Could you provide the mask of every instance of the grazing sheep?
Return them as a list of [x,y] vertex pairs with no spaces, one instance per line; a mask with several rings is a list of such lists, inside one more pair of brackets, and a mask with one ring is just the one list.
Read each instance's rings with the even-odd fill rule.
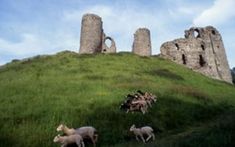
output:
[[126,113],[130,112],[139,111],[141,111],[144,115],[147,111],[147,107],[146,102],[135,101],[131,102],[132,101],[128,101],[124,103],[123,102],[120,106],[120,109],[122,109],[126,110]]
[[[153,132],[153,129],[151,127],[147,126],[139,128],[135,128],[137,127],[133,124],[130,129],[130,131],[134,133],[136,137],[136,140],[139,141],[138,135],[139,136],[145,144],[146,141],[148,141],[152,136],[153,140],[155,140],[155,136]],[[147,139],[146,140],[145,142],[145,140],[143,136],[144,135],[148,135]]]
[[126,100],[121,104],[119,108],[122,109],[126,111],[126,113],[130,112],[139,111],[137,112],[142,112],[144,114],[146,113],[149,107],[152,107],[152,104],[156,102],[156,96],[152,94],[147,92],[143,92],[139,90],[137,90],[137,93],[133,94],[134,95],[130,94],[129,93],[126,97]]
[[96,141],[97,143],[98,136],[97,132],[95,128],[91,126],[88,126],[77,128],[78,129],[68,128],[66,125],[62,124],[58,126],[57,131],[61,131],[67,135],[79,134],[80,135],[84,138],[88,138],[91,139],[92,142],[95,147],[96,145]]
[[96,143],[98,139],[98,136],[97,131],[94,127],[90,126],[86,126],[78,128],[74,131],[76,131],[76,134],[80,134],[83,138],[87,138],[91,139],[92,142],[95,147],[96,145]]
[[144,100],[138,100],[134,101],[130,104],[134,105],[135,105],[135,104],[140,106],[140,109],[143,114],[145,114],[147,112],[148,106],[146,101]]
[[152,107],[152,103],[155,103],[157,101],[157,97],[151,93],[145,92],[143,92],[139,90],[137,92],[140,96],[139,95],[140,99],[146,100],[146,101],[148,105],[148,106]]
[[151,93],[149,93],[145,92],[144,96],[148,98],[150,100],[152,101],[150,102],[156,102],[157,101],[157,97]]
[[83,138],[80,136],[82,135],[76,134],[68,136],[63,136],[57,135],[54,139],[53,141],[56,143],[58,142],[62,144],[61,147],[65,147],[70,144],[75,143],[77,143],[75,144],[79,147],[85,147],[85,145],[83,141]]
[[126,113],[131,112],[133,113],[135,111],[142,111],[140,112],[145,113],[144,110],[143,110],[141,105],[137,104],[130,104],[129,108],[127,109]]

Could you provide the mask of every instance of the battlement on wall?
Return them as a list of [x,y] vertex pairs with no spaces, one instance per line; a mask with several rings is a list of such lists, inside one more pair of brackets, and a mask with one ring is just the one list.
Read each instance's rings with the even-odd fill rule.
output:
[[198,27],[193,27],[188,30],[185,30],[185,38],[176,39],[162,44],[161,49],[160,47],[162,57],[169,59],[179,64],[182,64],[196,71],[213,78],[229,82],[230,84],[232,81],[232,79],[223,43],[222,38],[219,32],[213,26],[208,26],[204,28]]

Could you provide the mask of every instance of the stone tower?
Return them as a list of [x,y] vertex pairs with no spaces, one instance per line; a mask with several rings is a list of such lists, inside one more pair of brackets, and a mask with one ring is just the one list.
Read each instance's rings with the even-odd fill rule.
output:
[[217,79],[232,83],[232,79],[223,43],[222,38],[219,32],[212,26],[208,26],[204,28],[197,27],[193,27],[188,30],[185,30],[185,38],[178,39],[162,44],[161,49],[161,56],[165,58],[169,59],[177,63],[182,64],[190,68],[195,71],[197,71],[207,76]]
[[144,56],[151,56],[151,44],[150,31],[146,28],[140,28],[135,32],[134,36],[134,40],[132,48],[132,52],[139,55]]
[[[106,37],[106,36],[103,31],[103,23],[101,17],[97,16],[99,15],[91,14],[84,14],[82,18],[81,28],[80,41],[80,48],[79,53],[84,53],[88,54],[97,53],[109,53],[116,52],[116,48],[114,40],[110,37]],[[112,43],[112,44],[109,48],[105,43],[105,42],[108,38]]]

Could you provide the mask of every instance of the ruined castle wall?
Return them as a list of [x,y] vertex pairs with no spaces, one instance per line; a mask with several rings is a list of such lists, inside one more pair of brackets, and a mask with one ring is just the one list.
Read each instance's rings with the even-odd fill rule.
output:
[[134,36],[134,40],[132,48],[132,52],[139,55],[144,56],[150,56],[151,54],[151,46],[150,31],[146,28],[140,28],[135,32]]
[[80,48],[79,53],[92,53],[101,52],[102,46],[102,38],[103,34],[102,23],[101,17],[98,16],[94,14],[84,14],[82,18],[81,30],[80,41]]
[[212,52],[213,52],[215,60],[214,62],[217,67],[216,69],[218,72],[218,76],[225,81],[232,81],[231,73],[230,70],[224,46],[221,35],[220,34],[215,28],[211,27],[207,27],[207,31],[209,32],[209,37],[211,41]]
[[[106,36],[105,37],[105,33],[103,36],[102,47],[102,53],[116,53],[116,45],[114,39],[110,37]],[[111,46],[110,47],[106,45],[106,40],[110,40],[111,42]]]
[[185,31],[185,38],[178,39],[168,42],[164,43],[161,47],[161,55],[165,58],[169,59],[177,63],[182,64],[192,69],[210,77],[221,80],[226,81],[231,83],[232,80],[230,71],[221,35],[219,33],[215,28],[209,26],[205,28],[191,28]]

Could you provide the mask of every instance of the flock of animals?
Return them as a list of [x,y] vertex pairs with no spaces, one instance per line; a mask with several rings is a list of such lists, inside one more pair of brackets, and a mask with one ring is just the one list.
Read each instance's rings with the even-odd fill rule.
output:
[[[52,140],[56,143],[60,143],[61,147],[65,147],[70,144],[74,144],[74,143],[79,147],[85,147],[84,140],[85,139],[90,139],[92,143],[94,147],[95,147],[97,142],[98,138],[97,130],[92,126],[86,126],[75,129],[73,128],[69,128],[65,125],[64,124],[60,124],[57,128],[58,133],[60,131],[64,133],[65,135],[63,136],[59,135],[55,136],[54,140]],[[151,93],[145,92],[138,90],[137,93],[133,94],[134,95],[129,94],[126,96],[126,100],[121,104],[120,109],[121,109],[125,110],[128,114],[128,112],[133,112],[138,111],[143,113],[144,114],[147,112],[149,107],[153,107],[151,105],[157,101],[157,97]],[[155,140],[155,136],[153,132],[153,129],[149,126],[145,126],[140,128],[136,128],[134,124],[130,127],[130,131],[134,133],[135,136],[137,141],[139,141],[139,137],[145,143],[151,139]],[[147,139],[145,141],[144,136],[147,135]]]
[[147,111],[148,113],[148,108],[153,106],[151,105],[157,101],[157,97],[154,95],[148,92],[143,92],[140,90],[139,90],[134,94],[129,94],[126,96],[126,100],[121,104],[120,109],[122,109],[126,111],[127,113],[130,112],[139,111],[143,113],[144,115]]

